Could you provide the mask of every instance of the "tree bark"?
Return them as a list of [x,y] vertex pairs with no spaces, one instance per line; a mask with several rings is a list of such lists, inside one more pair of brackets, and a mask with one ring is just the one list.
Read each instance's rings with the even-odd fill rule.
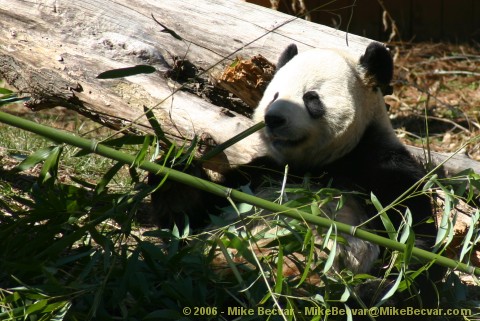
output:
[[[238,56],[249,58],[259,54],[273,62],[288,44],[295,42],[301,51],[314,47],[333,47],[351,50],[355,54],[360,55],[370,40],[306,21],[242,1],[228,0],[91,0],[87,1],[45,0],[26,1],[14,0],[0,0],[0,77],[33,99],[27,104],[33,110],[61,106],[74,110],[112,128],[126,132],[151,132],[150,127],[144,115],[144,107],[152,108],[166,133],[183,140],[208,132],[218,144],[253,125],[251,120],[234,111],[224,112],[222,108],[190,92],[179,90],[183,85],[166,77],[179,60],[186,59],[196,67],[199,74],[207,75],[221,70]],[[225,150],[230,163],[244,163],[263,152],[256,134]],[[101,80],[95,77],[101,72],[117,68],[129,67],[141,64],[152,65],[158,70],[154,74],[132,76],[119,79]]]

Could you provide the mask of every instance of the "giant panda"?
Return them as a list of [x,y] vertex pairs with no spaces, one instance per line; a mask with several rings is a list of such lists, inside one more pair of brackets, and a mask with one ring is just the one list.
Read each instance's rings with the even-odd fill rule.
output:
[[[347,198],[342,208],[338,209],[337,203],[326,205],[324,209],[328,216],[338,221],[357,226],[375,216],[378,212],[370,201],[370,194],[374,195],[383,206],[388,206],[426,175],[423,166],[414,159],[396,136],[389,119],[383,95],[391,93],[390,83],[393,75],[393,61],[389,52],[383,45],[375,42],[370,44],[359,58],[346,51],[335,49],[314,49],[299,53],[295,45],[288,46],[278,60],[276,73],[264,93],[252,118],[257,122],[264,121],[265,127],[262,131],[261,136],[267,152],[245,166],[240,166],[225,175],[224,185],[232,187],[248,184],[254,192],[263,186],[265,175],[277,181],[281,180],[287,164],[289,169],[289,181],[299,183],[306,175],[317,184],[352,193]],[[181,226],[185,224],[184,217],[188,216],[190,225],[196,228],[208,225],[208,215],[223,201],[213,196],[178,184],[167,184],[152,195],[154,214],[162,227]],[[433,217],[430,198],[422,192],[392,206],[387,215],[398,230],[407,207],[412,214],[416,245],[428,250],[433,246],[436,229],[435,225],[427,222]],[[349,269],[355,273],[368,273],[382,252],[377,245],[346,235],[346,242],[337,249],[336,267]],[[368,223],[367,227],[385,236],[385,229],[379,217]],[[207,177],[198,163],[191,171],[202,177]],[[437,270],[431,278],[435,282],[440,280],[443,272]],[[160,178],[150,175],[150,184],[157,184]],[[177,192],[180,187],[189,193]]]

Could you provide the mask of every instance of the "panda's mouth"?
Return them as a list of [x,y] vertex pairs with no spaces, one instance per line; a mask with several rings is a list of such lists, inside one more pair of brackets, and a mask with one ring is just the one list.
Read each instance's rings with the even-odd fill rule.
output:
[[289,137],[273,135],[266,135],[266,138],[271,146],[278,150],[287,148],[291,148],[295,147],[299,145],[306,140],[306,137]]

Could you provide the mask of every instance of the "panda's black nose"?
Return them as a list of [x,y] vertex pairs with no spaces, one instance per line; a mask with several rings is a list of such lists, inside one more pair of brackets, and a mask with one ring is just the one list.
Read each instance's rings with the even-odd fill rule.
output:
[[266,126],[270,128],[270,129],[274,129],[282,126],[286,123],[286,119],[282,116],[281,115],[269,114],[267,113],[265,116],[265,122]]

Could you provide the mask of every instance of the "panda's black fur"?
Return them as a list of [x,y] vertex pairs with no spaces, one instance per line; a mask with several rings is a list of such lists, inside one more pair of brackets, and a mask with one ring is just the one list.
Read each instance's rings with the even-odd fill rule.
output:
[[[376,116],[354,116],[367,123],[355,131],[355,143],[346,142],[340,146],[342,150],[337,156],[326,157],[317,161],[315,157],[306,156],[297,162],[294,154],[285,153],[298,144],[303,144],[307,139],[301,136],[290,141],[277,132],[288,126],[289,119],[282,104],[293,105],[287,101],[281,103],[282,93],[267,89],[261,104],[263,115],[257,115],[258,120],[263,119],[266,125],[263,138],[270,149],[266,156],[259,157],[246,166],[242,166],[226,174],[224,185],[235,188],[249,182],[253,190],[260,185],[265,175],[281,181],[284,170],[284,165],[289,164],[292,182],[308,174],[320,184],[346,191],[357,191],[369,196],[372,192],[384,206],[389,205],[411,187],[423,178],[425,174],[423,166],[416,161],[396,138],[387,117],[383,115],[379,120],[369,121]],[[190,227],[199,228],[208,224],[208,212],[212,213],[217,205],[224,201],[207,193],[189,190],[197,196],[180,199],[183,192],[175,192],[177,188],[183,189],[188,187],[173,183],[168,183],[152,195],[152,201],[158,222],[162,227],[171,227],[174,223],[182,227],[185,223],[183,219],[185,214],[189,217]],[[383,95],[391,93],[390,83],[393,73],[393,61],[387,49],[379,43],[372,43],[366,49],[364,53],[357,62],[348,60],[348,66],[340,67],[359,78],[364,84],[363,90],[372,92],[373,97],[379,97],[378,103],[384,108]],[[432,217],[431,199],[423,193],[417,196],[408,198],[388,212],[389,217],[397,229],[401,222],[401,214],[408,206],[413,218],[413,229],[417,240],[416,245],[428,250],[433,246],[436,233],[436,224],[424,223]],[[312,120],[321,122],[324,117],[334,117],[328,115],[330,106],[324,104],[325,97],[318,91],[306,87],[301,98],[297,97],[296,106],[304,106],[306,113]],[[287,66],[299,54],[296,45],[289,45],[281,55],[277,64],[277,77],[283,77],[280,71]],[[369,218],[377,213],[376,208],[364,200],[358,201]],[[442,278],[444,270],[440,268],[431,268],[430,280],[437,282]],[[384,228],[379,218],[369,226],[380,233]],[[195,164],[193,170],[199,177],[207,177],[199,164]],[[151,174],[149,180],[150,184],[158,184],[159,178]],[[436,298],[433,293],[428,293],[426,302],[430,300],[433,306]],[[421,285],[421,291],[427,291],[428,286]],[[425,278],[422,282],[429,284],[429,279]],[[324,137],[315,137],[320,141]],[[351,123],[357,122],[354,118]]]

